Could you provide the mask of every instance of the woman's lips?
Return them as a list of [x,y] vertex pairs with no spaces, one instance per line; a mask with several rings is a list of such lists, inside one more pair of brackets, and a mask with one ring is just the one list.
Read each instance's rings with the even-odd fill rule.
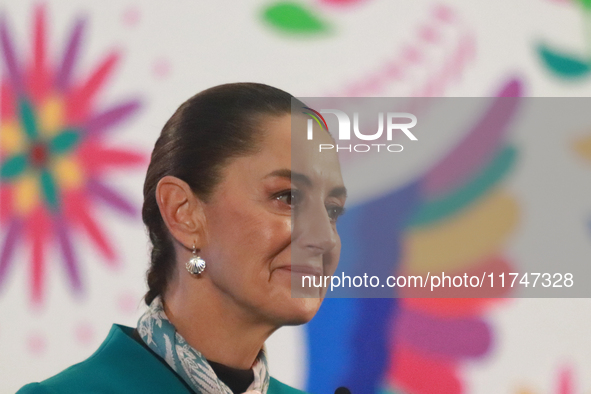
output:
[[287,265],[289,266],[280,267],[280,269],[286,270],[292,272],[290,273],[295,273],[303,275],[305,275],[322,276],[323,272],[322,268],[310,266],[298,265]]

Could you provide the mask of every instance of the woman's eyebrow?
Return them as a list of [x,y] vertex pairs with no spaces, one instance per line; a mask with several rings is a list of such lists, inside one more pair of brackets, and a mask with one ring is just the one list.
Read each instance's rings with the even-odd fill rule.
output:
[[336,188],[332,189],[329,195],[331,197],[342,198],[346,198],[347,196],[347,191],[346,187],[342,186],[338,187],[334,187]]
[[[289,169],[279,169],[281,170],[276,170],[268,174],[265,178],[273,176],[276,176],[288,179],[292,181],[302,183],[310,187],[312,186],[312,182],[309,177],[303,174],[293,172]],[[347,197],[347,190],[345,186],[340,186],[332,189],[329,195],[330,197],[345,198]]]
[[273,176],[281,177],[286,178],[292,181],[302,183],[306,185],[311,187],[312,183],[309,177],[303,174],[293,172],[289,169],[279,169],[281,170],[276,170],[268,174],[265,178]]

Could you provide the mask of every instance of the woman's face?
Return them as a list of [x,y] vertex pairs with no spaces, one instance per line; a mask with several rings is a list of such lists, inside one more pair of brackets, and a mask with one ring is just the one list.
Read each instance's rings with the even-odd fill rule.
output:
[[[265,134],[258,153],[232,160],[223,171],[223,180],[216,188],[209,203],[205,204],[206,235],[201,255],[207,263],[207,275],[222,297],[226,297],[255,319],[276,325],[299,324],[309,321],[317,311],[324,296],[324,289],[308,289],[307,298],[292,298],[292,275],[295,283],[301,282],[301,275],[332,275],[336,269],[341,246],[335,222],[344,207],[346,195],[336,153],[326,151],[318,152],[318,143],[333,143],[327,132],[319,129],[314,131],[314,141],[308,141],[303,138],[291,139],[291,114],[279,117],[268,117],[260,124]],[[305,118],[301,118],[301,135],[305,135]]]

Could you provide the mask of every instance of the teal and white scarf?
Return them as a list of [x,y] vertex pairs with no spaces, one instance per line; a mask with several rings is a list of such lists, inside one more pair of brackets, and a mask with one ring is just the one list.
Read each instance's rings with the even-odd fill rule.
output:
[[[164,311],[161,299],[158,297],[153,300],[148,309],[139,320],[137,329],[141,338],[153,351],[165,360],[168,364],[196,393],[205,394],[233,394],[228,386],[219,379],[205,358],[201,353],[190,346],[178,332],[168,319]],[[253,366],[254,378],[246,393],[254,393],[266,394],[269,386],[269,375],[265,353],[263,350],[260,356]]]

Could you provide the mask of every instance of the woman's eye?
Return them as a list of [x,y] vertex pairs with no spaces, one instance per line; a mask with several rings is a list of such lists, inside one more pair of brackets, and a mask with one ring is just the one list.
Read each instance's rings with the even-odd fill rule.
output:
[[282,192],[277,195],[276,194],[276,199],[284,203],[293,207],[293,206],[297,205],[300,199],[300,192],[294,189],[290,189],[292,190],[287,190]]
[[345,208],[341,206],[335,205],[331,205],[326,207],[328,214],[329,218],[333,221],[336,222],[338,218],[344,214],[345,210]]

